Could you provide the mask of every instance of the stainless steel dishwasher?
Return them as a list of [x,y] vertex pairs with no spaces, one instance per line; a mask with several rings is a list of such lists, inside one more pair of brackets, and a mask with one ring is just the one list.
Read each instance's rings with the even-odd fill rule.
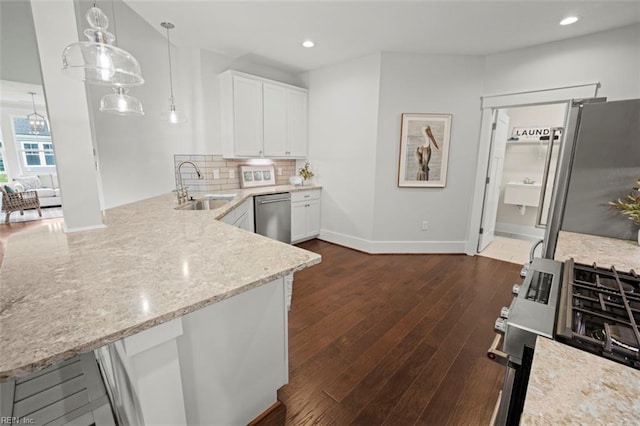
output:
[[255,225],[255,232],[262,235],[287,243],[291,243],[291,198],[290,193],[280,193],[276,194],[263,195],[254,197]]

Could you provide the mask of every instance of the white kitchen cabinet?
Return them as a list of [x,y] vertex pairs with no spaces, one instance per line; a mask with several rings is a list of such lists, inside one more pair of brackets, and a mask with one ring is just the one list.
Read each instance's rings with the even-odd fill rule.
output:
[[303,158],[307,157],[307,116],[308,92],[302,90],[288,89],[287,94],[287,156]]
[[285,87],[266,83],[263,83],[263,113],[264,121],[263,125],[264,133],[264,153],[266,157],[274,157],[285,156],[287,151],[288,130],[287,113],[287,105],[288,91]]
[[234,71],[228,71],[219,75],[221,94],[222,143],[224,158],[258,157],[277,158],[305,158],[307,154],[307,114],[308,90],[270,80]]
[[291,236],[292,244],[313,238],[320,234],[320,190],[311,190],[307,191],[302,191],[292,192],[291,197]]
[[253,197],[250,197],[235,208],[230,211],[219,220],[222,222],[246,230],[250,232],[254,232],[254,220]]
[[262,142],[263,137],[262,118],[263,114],[262,105],[262,87],[261,83],[254,80],[238,76],[233,76],[233,127],[234,151],[237,156],[261,156],[263,151]]

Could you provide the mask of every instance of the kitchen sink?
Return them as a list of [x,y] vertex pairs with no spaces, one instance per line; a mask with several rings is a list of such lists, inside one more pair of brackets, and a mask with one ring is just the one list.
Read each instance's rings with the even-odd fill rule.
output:
[[230,202],[234,198],[202,198],[190,201],[183,205],[176,207],[176,209],[181,210],[213,210],[224,206]]

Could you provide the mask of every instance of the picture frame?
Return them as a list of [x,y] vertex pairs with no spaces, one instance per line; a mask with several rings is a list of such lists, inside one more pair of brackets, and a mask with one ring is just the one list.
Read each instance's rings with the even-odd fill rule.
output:
[[241,188],[245,188],[265,186],[271,186],[276,184],[275,179],[275,169],[273,165],[256,166],[246,165],[240,165],[240,174],[239,172]]
[[401,129],[398,174],[398,187],[445,187],[447,174],[452,118],[452,114],[438,113],[403,113],[401,117]]

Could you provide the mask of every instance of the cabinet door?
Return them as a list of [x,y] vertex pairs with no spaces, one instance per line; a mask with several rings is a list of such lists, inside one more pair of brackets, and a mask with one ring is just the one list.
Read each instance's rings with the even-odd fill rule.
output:
[[305,204],[306,208],[305,227],[305,237],[312,237],[320,234],[320,200],[310,200]]
[[263,106],[264,128],[264,155],[270,157],[284,157],[288,155],[287,142],[287,89],[281,86],[263,83]]
[[307,206],[308,202],[299,202],[291,204],[291,241],[294,242],[306,238],[306,214]]
[[262,95],[262,83],[258,81],[238,76],[233,76],[233,97],[234,103],[233,108],[234,118],[235,154],[239,156],[250,156],[257,157],[262,156],[263,146],[263,118]]
[[234,226],[239,227],[237,228],[246,229],[247,227],[247,213],[245,212],[239,218],[238,217],[234,223]]
[[303,91],[287,89],[287,138],[288,152],[287,156],[296,157],[307,157],[307,111],[308,93]]

